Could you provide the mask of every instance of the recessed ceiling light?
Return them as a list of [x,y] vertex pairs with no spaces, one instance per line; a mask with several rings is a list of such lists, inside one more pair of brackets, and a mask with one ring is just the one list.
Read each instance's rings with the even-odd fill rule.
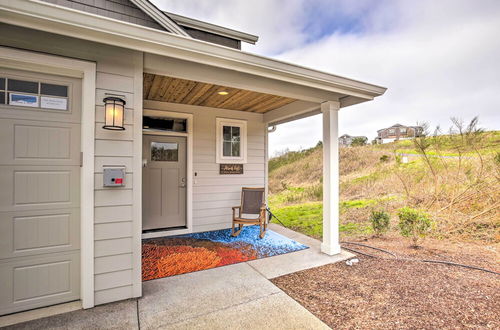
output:
[[219,91],[218,94],[221,95],[227,95],[230,93],[226,91]]

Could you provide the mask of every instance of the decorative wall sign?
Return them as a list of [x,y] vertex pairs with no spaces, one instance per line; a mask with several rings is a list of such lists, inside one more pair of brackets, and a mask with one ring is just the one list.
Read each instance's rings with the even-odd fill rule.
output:
[[65,98],[52,97],[42,96],[41,99],[41,108],[60,110],[67,110],[67,99]]
[[243,174],[243,164],[220,164],[220,174]]
[[28,107],[38,107],[39,100],[38,96],[32,95],[21,94],[9,93],[9,104],[12,105]]

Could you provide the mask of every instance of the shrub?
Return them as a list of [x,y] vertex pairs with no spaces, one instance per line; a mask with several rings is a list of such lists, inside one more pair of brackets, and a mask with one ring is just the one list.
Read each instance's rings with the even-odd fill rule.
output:
[[497,152],[495,156],[494,157],[494,162],[498,165],[500,165],[500,152]]
[[388,155],[382,155],[380,158],[380,162],[388,162],[390,158]]
[[389,227],[390,217],[388,213],[383,210],[378,210],[380,211],[373,210],[371,213],[370,219],[372,226],[373,229],[377,236],[379,236],[383,234],[388,231]]
[[424,238],[430,230],[432,223],[430,218],[428,214],[421,210],[411,208],[407,207],[404,207],[398,210],[399,223],[399,227],[401,235],[405,237],[411,237],[413,242],[413,246],[418,246],[417,243],[420,238]]

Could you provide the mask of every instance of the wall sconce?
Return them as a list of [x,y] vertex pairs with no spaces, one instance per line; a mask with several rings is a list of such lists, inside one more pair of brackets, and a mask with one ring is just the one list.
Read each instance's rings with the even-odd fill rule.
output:
[[105,124],[103,127],[104,129],[113,130],[125,130],[124,125],[124,107],[126,103],[123,99],[116,97],[107,97],[102,100],[105,104]]

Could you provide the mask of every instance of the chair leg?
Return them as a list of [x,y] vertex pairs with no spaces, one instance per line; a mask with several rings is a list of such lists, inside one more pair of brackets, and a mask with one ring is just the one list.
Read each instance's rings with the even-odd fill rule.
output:
[[235,233],[234,230],[234,222],[233,224],[233,231],[231,235],[231,236],[236,237],[240,234],[243,228],[243,225],[241,224],[239,224],[239,228]]
[[260,234],[259,236],[261,239],[264,238],[264,237],[266,233],[266,227],[265,223],[262,223],[262,220],[259,225],[260,227]]

